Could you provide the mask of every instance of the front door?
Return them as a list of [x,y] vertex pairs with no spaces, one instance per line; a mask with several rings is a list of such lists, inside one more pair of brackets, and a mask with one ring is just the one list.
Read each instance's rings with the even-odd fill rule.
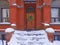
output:
[[27,5],[25,9],[25,27],[26,25],[25,29],[28,30],[35,30],[35,9],[34,5]]

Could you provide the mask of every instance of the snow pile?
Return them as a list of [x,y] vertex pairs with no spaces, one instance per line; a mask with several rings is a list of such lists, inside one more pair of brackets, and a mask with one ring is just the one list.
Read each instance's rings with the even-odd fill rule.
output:
[[16,31],[12,28],[7,28],[5,31],[7,33]]
[[46,32],[50,33],[54,33],[55,32],[53,28],[48,28],[47,27]]
[[60,45],[60,41],[54,41],[53,44],[56,45]]
[[49,24],[47,23],[43,23],[44,26],[49,26]]
[[51,45],[51,44],[48,39],[46,32],[43,30],[39,30],[41,31],[15,31],[10,41],[9,43],[8,41],[8,45]]
[[[60,41],[54,41],[52,44],[50,41],[50,45],[60,45]],[[1,39],[0,41],[0,45],[4,45],[2,44],[7,45],[6,44],[6,41],[3,41],[3,44],[2,41]],[[16,42],[10,44],[13,45],[14,44],[15,45]],[[31,42],[33,41],[29,42],[29,43],[33,43]],[[27,42],[26,45],[28,45]],[[36,42],[35,45],[37,45]],[[14,39],[13,38],[13,40],[14,40]]]
[[2,45],[2,40],[0,40],[0,45]]
[[16,26],[16,24],[11,24],[11,26]]

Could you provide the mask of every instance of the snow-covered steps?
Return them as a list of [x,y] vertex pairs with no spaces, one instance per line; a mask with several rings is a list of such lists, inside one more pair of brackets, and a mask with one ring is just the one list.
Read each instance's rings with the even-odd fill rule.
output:
[[10,45],[51,45],[51,44],[48,39],[47,34],[44,30],[40,30],[36,31],[15,31],[9,43],[7,44]]

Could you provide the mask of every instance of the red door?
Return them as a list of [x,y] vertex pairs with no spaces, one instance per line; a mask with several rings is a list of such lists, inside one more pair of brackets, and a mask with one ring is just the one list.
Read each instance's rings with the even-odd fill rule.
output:
[[25,29],[28,30],[35,30],[35,5],[26,5],[25,12]]

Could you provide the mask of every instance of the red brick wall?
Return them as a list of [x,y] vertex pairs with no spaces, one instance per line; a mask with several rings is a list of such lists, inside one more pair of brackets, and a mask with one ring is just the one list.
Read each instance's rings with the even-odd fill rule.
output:
[[[14,23],[18,26],[15,27],[18,29],[22,29],[23,30],[25,28],[24,23],[24,18],[25,14],[24,11],[24,2],[19,0],[11,1],[13,0],[7,0],[9,1],[10,11],[10,22],[11,24]],[[42,6],[43,6],[42,10],[42,14],[41,15],[41,10],[42,9],[38,8],[37,7],[40,6],[41,2],[38,0],[37,0],[36,4],[36,26],[37,29],[41,27],[42,27],[42,23],[50,23],[50,5],[48,4],[51,4],[51,0],[47,1],[49,0],[41,0],[43,1]],[[12,5],[14,2],[19,5],[22,5],[23,7],[21,8],[17,8],[17,7]],[[45,3],[46,1],[47,5],[43,5],[43,3]],[[54,27],[54,26],[53,25],[53,27]],[[55,27],[56,27],[56,26],[55,25]]]
[[0,29],[5,29],[9,27],[11,26],[8,24],[9,25],[3,24],[4,25],[0,24]]
[[54,38],[54,34],[52,33],[47,33],[47,34],[49,41],[53,42]]
[[[19,0],[17,0],[18,2],[17,3],[19,5],[23,6],[22,8],[18,8],[18,11],[17,12],[18,12],[18,15],[19,17],[17,17],[18,22],[17,22],[17,29],[21,29],[21,30],[24,30],[25,27],[24,27],[24,23],[26,23],[24,22],[24,16],[26,15],[24,14],[24,2]],[[19,18],[19,19],[18,19]]]
[[[15,23],[17,25],[16,28],[19,29],[23,30],[25,28],[24,23],[24,17],[25,15],[24,10],[24,2],[21,0],[22,1],[18,0],[15,0],[15,1],[18,5],[22,5],[23,7],[23,8],[17,8],[16,6],[12,6],[12,2],[15,2],[11,0],[9,0],[10,12],[10,21],[11,23]],[[43,5],[42,12],[42,16],[41,13],[41,9],[39,8],[37,8],[37,6],[41,5],[40,4],[39,0],[37,0],[36,5],[36,24],[37,29],[41,27],[42,25],[42,23],[50,23],[50,8],[51,10],[50,5]],[[51,0],[41,0],[44,2],[42,4],[46,2],[47,4],[51,4]],[[0,28],[8,28],[10,26],[8,25],[0,25]],[[50,40],[51,39],[52,39],[53,36],[49,34],[48,36]],[[56,28],[60,28],[60,27],[54,26],[51,27]],[[42,22],[41,23],[41,21],[42,21]]]
[[[10,21],[11,23],[15,23],[17,25],[17,29],[20,29],[23,30],[25,28],[25,25],[24,24],[26,23],[24,22],[24,16],[25,16],[25,13],[24,13],[24,2],[19,0],[15,0],[15,3],[19,5],[22,5],[23,6],[22,8],[18,8],[16,6],[12,6],[12,2],[14,2],[14,1],[11,0],[10,2]],[[43,11],[41,16],[41,9],[40,8],[37,8],[40,4],[39,0],[37,0],[37,3],[36,3],[36,28],[38,29],[39,28],[40,28],[42,23],[50,23],[50,5],[43,5],[43,3],[45,3],[46,2],[47,4],[50,4],[52,2],[47,0],[43,0],[43,3],[42,4],[43,5],[43,9],[42,10]],[[11,1],[13,1],[11,2]],[[42,22],[41,21],[42,20]],[[42,18],[41,17],[42,17]],[[43,19],[43,20],[42,19]]]
[[50,23],[50,10],[51,10],[50,6],[44,6],[43,9],[43,23]]
[[52,28],[56,29],[60,29],[60,25],[59,24],[57,25],[51,25]]
[[36,27],[37,29],[41,29],[42,27],[42,7],[40,10],[39,6],[41,5],[41,2],[38,0],[37,0],[36,5]]
[[4,25],[0,24],[0,31],[5,31],[5,29],[10,27],[10,24],[2,24]]
[[[23,6],[23,8],[17,8],[16,6],[12,6],[12,2],[15,2],[11,0],[7,0],[9,1],[10,11],[10,22],[11,24],[14,23],[18,26],[15,27],[18,29],[24,29],[25,25],[24,27],[24,13],[25,15],[24,10],[24,2],[19,0],[15,0],[16,3]],[[42,0],[44,4],[45,1],[47,4],[48,5],[43,5],[42,14],[41,16],[41,12],[40,14],[41,10],[40,8],[37,8],[37,6],[41,5],[40,4],[39,0],[37,0],[36,4],[36,27],[38,28],[42,27],[41,24],[44,23],[50,23],[50,18],[51,20],[50,15],[51,17],[50,10],[51,7],[50,6],[51,0],[47,1],[49,0]],[[1,24],[0,27],[0,29],[3,29],[9,27],[9,25],[4,24],[6,25]],[[60,26],[58,25],[52,25],[50,26],[56,29],[60,29]]]
[[[15,1],[18,5],[22,5],[23,7],[23,8],[17,8],[16,6],[12,6],[12,2],[15,2],[11,0],[9,0],[10,12],[10,21],[11,23],[15,23],[16,24],[18,29],[24,29],[24,15],[25,15],[24,11],[24,2],[19,0],[15,0]],[[41,27],[41,23],[46,23],[50,23],[50,18],[51,20],[50,16],[51,16],[50,12],[51,8],[50,10],[51,6],[50,8],[51,0],[47,1],[49,0],[42,0],[44,4],[46,1],[47,5],[43,5],[42,14],[41,16],[41,9],[39,8],[37,8],[37,6],[41,5],[40,4],[39,0],[37,0],[36,5],[36,23],[36,27],[39,28]],[[60,26],[58,25],[51,25],[51,27],[60,29]],[[0,24],[0,28],[6,28],[10,26],[8,26],[2,25],[2,27]],[[41,22],[41,21],[42,21],[43,22]]]
[[51,4],[52,0],[43,0],[43,22],[46,23],[50,23],[51,11]]

